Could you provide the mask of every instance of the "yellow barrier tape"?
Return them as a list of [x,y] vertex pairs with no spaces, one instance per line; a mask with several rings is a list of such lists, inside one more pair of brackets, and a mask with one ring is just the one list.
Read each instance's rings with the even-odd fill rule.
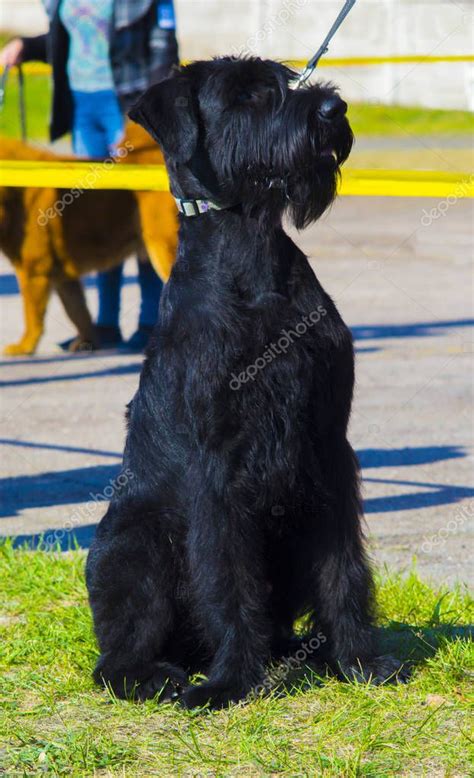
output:
[[464,173],[449,173],[434,171],[393,170],[378,170],[348,169],[343,172],[340,194],[345,195],[366,196],[415,197],[428,197],[441,198],[454,197],[458,199],[465,197],[474,199],[474,174]]
[[[47,162],[8,160],[0,160],[0,186],[72,189],[115,189],[165,191],[169,188],[166,167],[159,165],[140,165],[109,162]],[[456,198],[474,198],[474,174],[429,171],[345,169],[339,191],[341,195],[364,196],[376,196]]]
[[[361,57],[332,57],[322,58],[318,64],[318,68],[374,66],[386,64],[416,64],[451,63],[474,62],[474,55],[464,54],[460,55],[403,55],[383,56]],[[29,62],[24,64],[24,72],[28,75],[46,75],[50,74],[51,70],[50,66],[44,63],[34,62]],[[301,69],[305,67],[306,60],[283,60],[290,66]]]
[[[463,62],[474,62],[474,55],[441,55],[437,56],[429,55],[404,55],[361,57],[351,57],[333,58],[335,57],[322,58],[318,64],[318,70],[320,67],[369,66],[388,64],[430,64],[444,62],[450,63]],[[302,60],[293,60],[286,63],[294,67],[303,68],[307,63]]]
[[0,160],[0,186],[82,189],[117,189],[167,191],[169,187],[168,178],[165,166],[157,165],[120,164],[110,160],[103,162],[45,162],[18,160]]
[[[49,64],[38,62],[28,62],[23,65],[23,72],[27,75],[51,75],[51,67]],[[11,70],[10,76],[13,73],[16,77],[17,73],[16,67]],[[4,69],[3,67],[0,67],[0,73],[3,73]]]

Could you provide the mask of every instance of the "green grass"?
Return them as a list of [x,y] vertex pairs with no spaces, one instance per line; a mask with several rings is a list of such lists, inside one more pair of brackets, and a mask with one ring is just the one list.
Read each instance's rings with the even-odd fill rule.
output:
[[[354,131],[357,136],[382,136],[403,137],[410,135],[430,136],[452,134],[469,134],[474,132],[474,114],[467,111],[454,111],[355,103],[350,105],[349,116]],[[26,78],[25,93],[27,112],[28,136],[32,139],[46,141],[51,97],[51,85],[49,76],[31,75]],[[17,77],[13,73],[9,80],[4,111],[0,115],[0,134],[19,138],[18,99]]]
[[[29,139],[44,141],[48,138],[49,133],[48,129],[52,91],[51,79],[46,75],[32,75],[25,78],[25,98],[27,135]],[[0,135],[16,138],[20,138],[20,131],[18,81],[16,74],[12,73],[8,78],[4,107],[0,114]]]
[[2,709],[0,765],[8,776],[40,774],[78,776],[285,776],[391,776],[395,775],[464,776],[470,774],[473,742],[468,710],[474,701],[472,691],[474,654],[464,626],[473,622],[473,603],[464,590],[436,591],[420,581],[414,571],[405,578],[385,575],[378,585],[382,647],[416,663],[412,679],[406,686],[374,688],[364,685],[343,684],[332,678],[321,678],[308,670],[285,691],[216,713],[203,712],[189,713],[169,704],[160,707],[152,701],[140,705],[112,699],[105,691],[94,688],[90,676],[96,653],[83,576],[84,556],[80,551],[61,554],[15,550],[7,543],[0,547],[0,586],[6,607],[0,619],[0,662]]
[[[408,135],[433,136],[468,134],[472,135],[474,131],[474,114],[468,111],[447,110],[410,107],[393,106],[377,104],[354,103],[349,106],[348,114],[355,136],[381,136],[404,137]],[[469,138],[466,142],[470,145]]]

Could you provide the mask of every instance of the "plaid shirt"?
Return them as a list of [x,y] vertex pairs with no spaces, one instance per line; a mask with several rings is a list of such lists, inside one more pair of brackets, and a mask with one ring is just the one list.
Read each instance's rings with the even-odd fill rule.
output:
[[[115,88],[126,110],[140,92],[166,77],[171,67],[179,61],[175,30],[160,25],[160,5],[169,5],[172,0],[114,0],[113,20],[110,33],[110,56]],[[72,104],[66,70],[69,42],[67,32],[61,22],[59,15],[60,0],[43,0],[50,22],[50,32],[46,35],[24,39],[24,60],[38,59],[51,62],[53,69],[54,94],[51,124],[51,140],[56,139],[71,129]]]
[[118,94],[125,96],[144,91],[148,86],[161,80],[166,77],[172,65],[179,63],[178,48],[174,29],[163,29],[159,23],[159,8],[161,0],[115,0],[114,27],[111,38],[111,57],[115,84]]

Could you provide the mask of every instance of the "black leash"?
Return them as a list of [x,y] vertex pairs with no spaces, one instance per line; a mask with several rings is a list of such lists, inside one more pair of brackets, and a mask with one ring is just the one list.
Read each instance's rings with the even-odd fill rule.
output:
[[[21,64],[17,65],[18,71],[19,103],[19,110],[21,133],[22,142],[26,142],[27,138],[26,115],[25,100],[24,73]],[[9,74],[11,69],[10,66],[5,66],[0,81],[0,112],[3,108],[5,103],[6,94],[6,90]]]
[[25,100],[25,91],[24,72],[21,64],[17,65],[18,71],[19,97],[20,127],[21,125],[21,135],[23,142],[26,142],[27,138],[26,111]]
[[10,68],[9,66],[5,66],[0,80],[0,110],[2,110],[4,105],[5,99],[5,94],[7,81]]
[[330,29],[326,37],[320,47],[312,58],[308,62],[305,68],[300,75],[294,85],[294,89],[298,88],[306,82],[315,70],[319,61],[324,54],[328,51],[329,43],[354,5],[357,0],[345,0],[344,5]]

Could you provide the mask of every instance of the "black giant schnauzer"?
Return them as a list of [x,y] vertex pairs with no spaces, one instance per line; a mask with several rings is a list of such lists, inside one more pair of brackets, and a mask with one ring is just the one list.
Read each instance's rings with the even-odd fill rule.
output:
[[[146,92],[132,111],[130,117],[145,127],[163,148],[171,182],[181,212],[177,262],[162,297],[159,322],[142,371],[139,388],[130,405],[121,485],[99,527],[87,561],[87,581],[101,655],[95,671],[96,681],[107,683],[117,696],[180,698],[184,706],[221,706],[243,698],[262,681],[269,658],[288,650],[298,616],[325,635],[329,663],[341,675],[382,682],[399,671],[393,657],[376,657],[372,631],[372,580],[364,553],[357,461],[346,435],[353,389],[354,365],[351,336],[334,305],[313,274],[307,259],[281,228],[285,212],[299,229],[317,219],[334,199],[340,164],[348,157],[353,139],[344,102],[330,84],[291,89],[295,74],[279,63],[257,59],[220,58],[191,64]],[[209,680],[190,686],[188,673],[204,669]]]

